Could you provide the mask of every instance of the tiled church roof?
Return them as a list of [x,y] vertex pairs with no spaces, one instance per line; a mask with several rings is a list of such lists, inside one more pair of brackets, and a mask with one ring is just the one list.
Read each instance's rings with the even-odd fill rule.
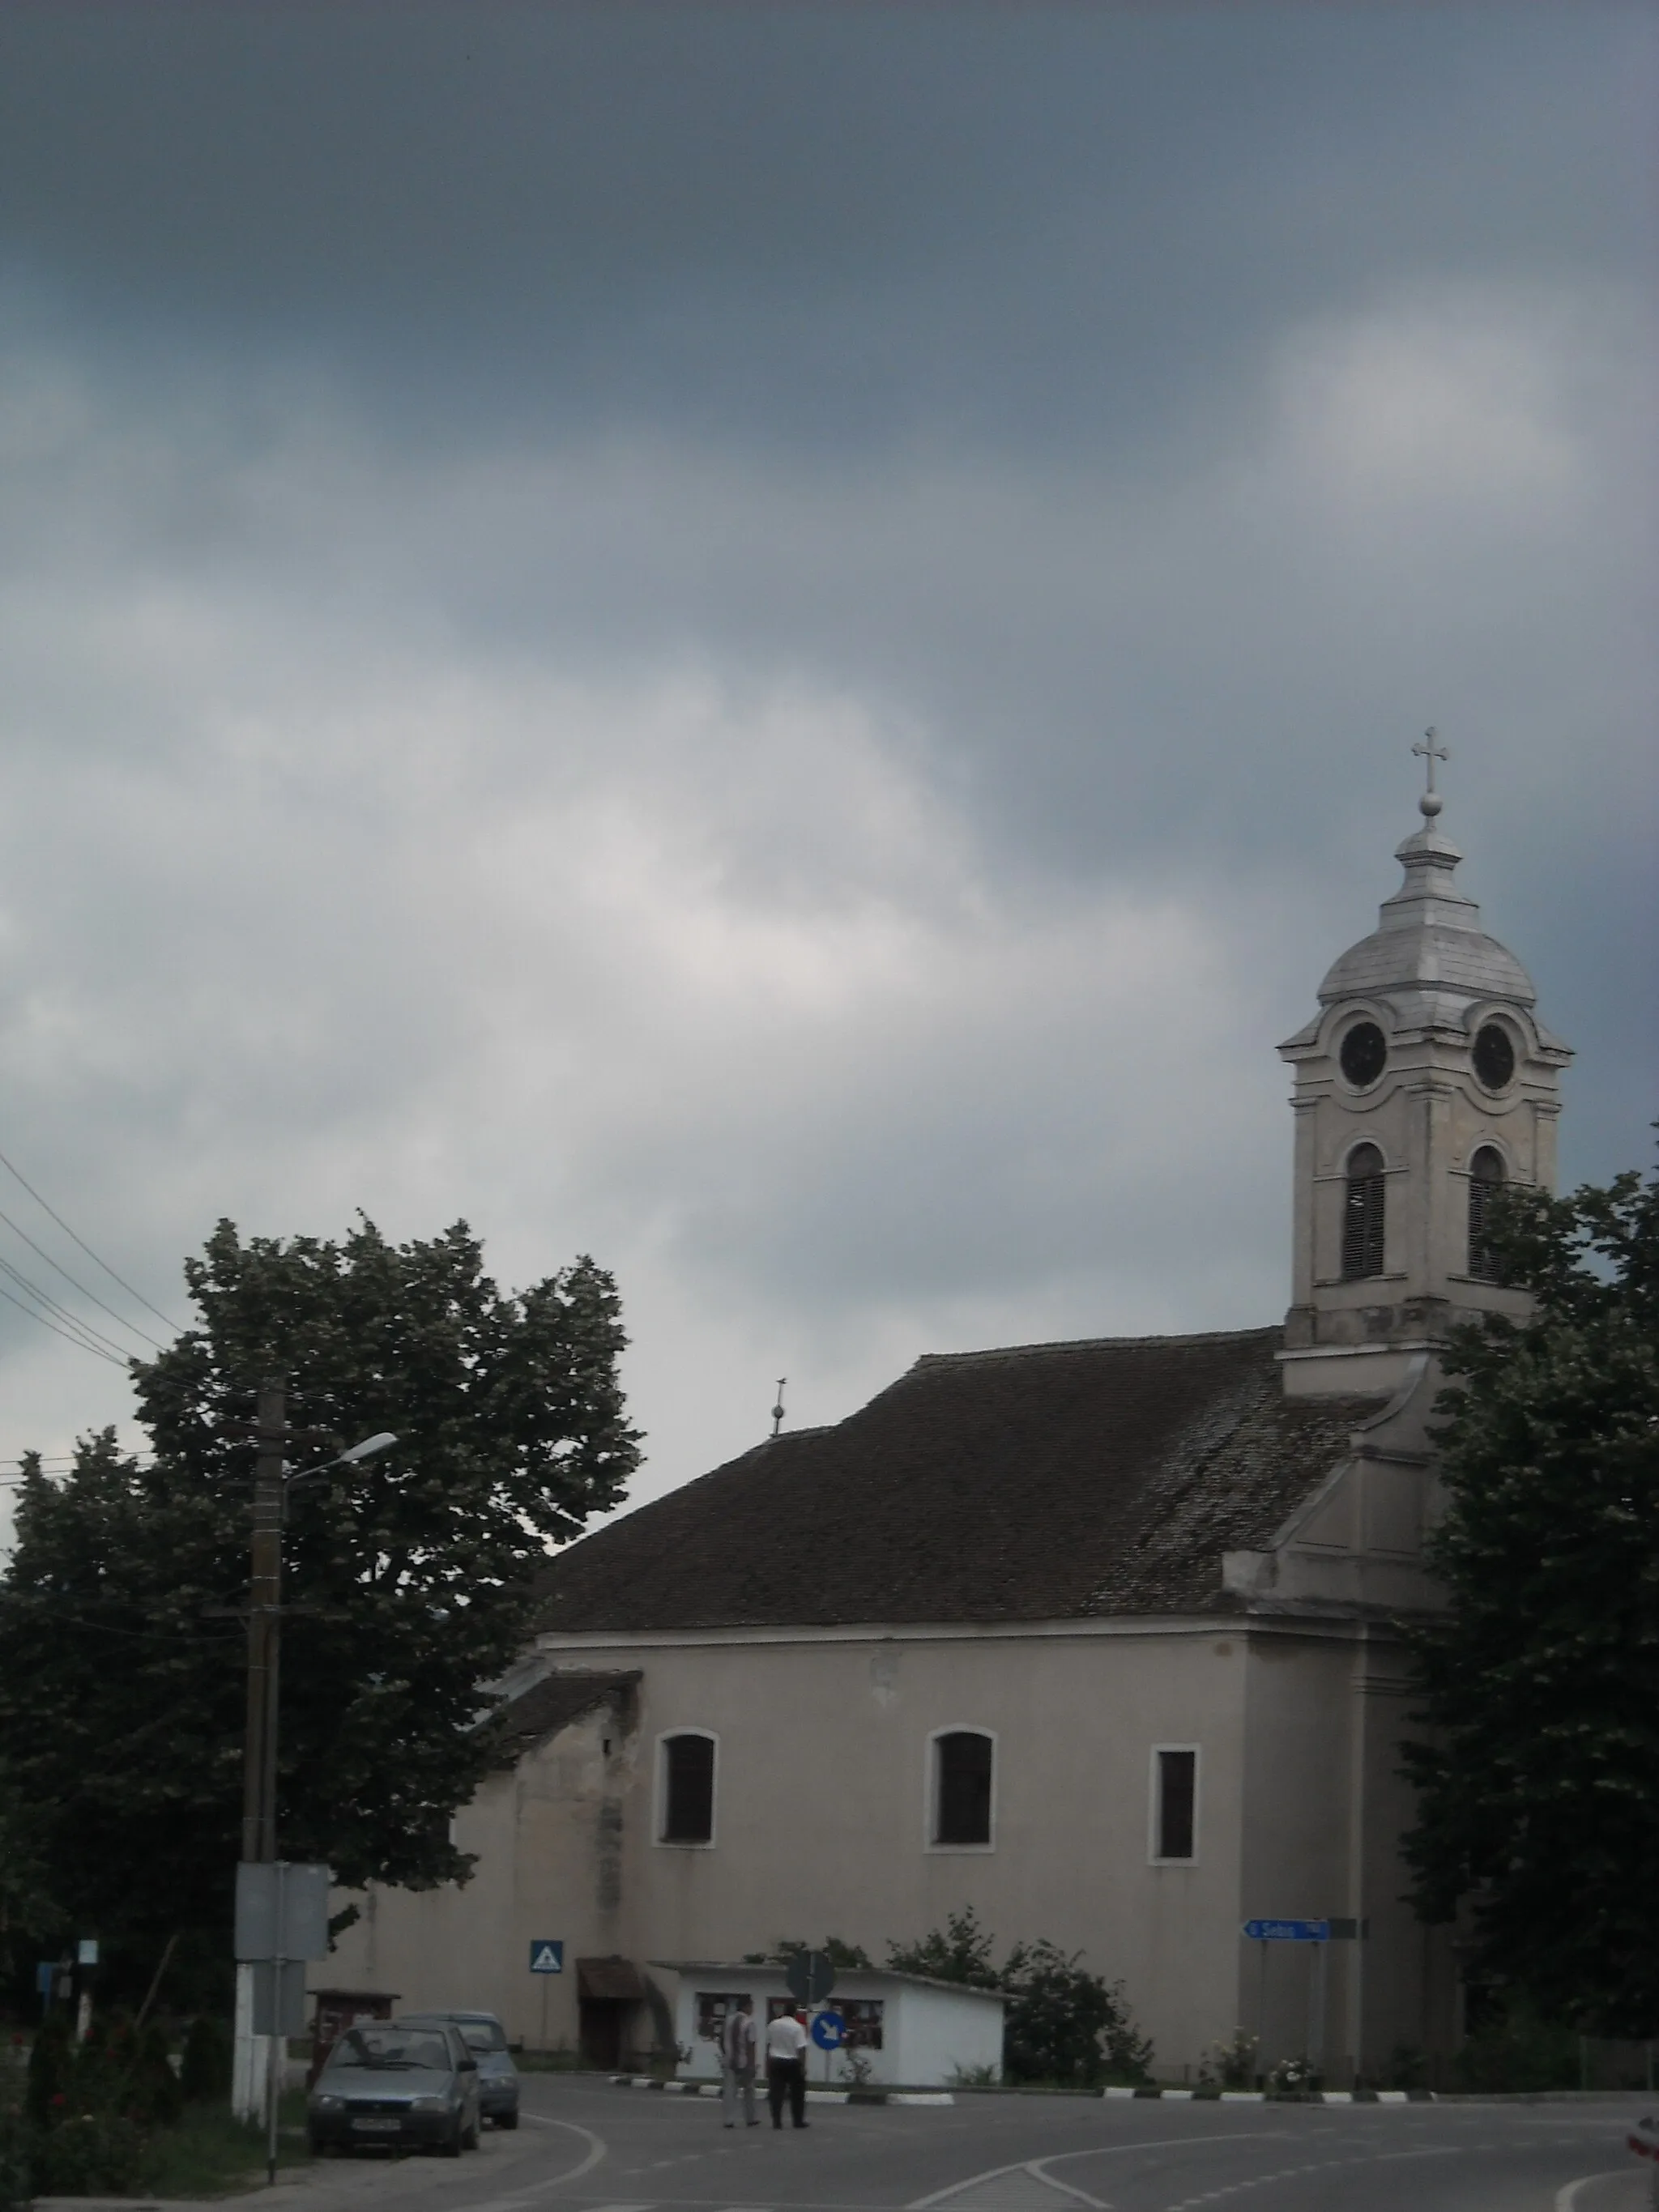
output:
[[570,1547],[544,1571],[538,1626],[550,1633],[761,1625],[992,1621],[1224,1611],[1220,1554],[1264,1547],[1280,1522],[1345,1455],[1351,1429],[1379,1408],[1376,1398],[1287,1401],[1274,1358],[1283,1332],[1274,1328],[1244,1333],[1078,1342],[921,1358],[904,1376],[837,1426],[783,1435]]
[[581,1714],[609,1699],[624,1709],[641,1678],[641,1669],[609,1672],[558,1672],[542,1679],[498,1710],[502,1731],[498,1747],[498,1763],[507,1767]]

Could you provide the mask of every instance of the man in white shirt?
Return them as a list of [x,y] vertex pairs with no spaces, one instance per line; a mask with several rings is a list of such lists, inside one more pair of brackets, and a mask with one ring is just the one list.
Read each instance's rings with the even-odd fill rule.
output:
[[721,2100],[724,2126],[732,2128],[735,2124],[740,2090],[743,2097],[746,2125],[758,2125],[756,2099],[757,2028],[752,2015],[752,1998],[746,1994],[738,1996],[721,2024],[720,2045],[722,2066]]
[[773,2126],[781,2129],[783,2104],[787,2096],[794,2128],[808,2126],[804,2115],[805,2088],[805,2057],[809,2039],[802,2013],[798,2009],[793,2013],[784,2013],[771,2021],[767,2031],[768,2098]]

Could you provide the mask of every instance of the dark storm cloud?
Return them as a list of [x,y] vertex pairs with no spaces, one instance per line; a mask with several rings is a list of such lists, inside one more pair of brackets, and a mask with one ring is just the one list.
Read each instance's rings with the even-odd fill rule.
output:
[[[659,1481],[748,1437],[741,1391],[790,1369],[802,1418],[831,1417],[925,1344],[1260,1321],[1283,1304],[1287,1134],[1275,1040],[1304,1020],[1328,958],[1370,927],[1412,816],[1410,738],[1432,717],[1453,738],[1451,825],[1490,922],[1537,975],[1547,1018],[1581,1049],[1563,1133],[1566,1174],[1604,1174],[1639,1155],[1652,1094],[1651,247],[1644,167],[1656,33],[1632,9],[237,6],[76,8],[0,10],[0,1058],[16,1148],[154,1292],[221,1210],[262,1230],[336,1231],[359,1202],[402,1235],[467,1212],[513,1281],[590,1244],[622,1269]],[[0,1315],[15,1419],[57,1386],[19,1382],[22,1319]]]
[[0,23],[0,211],[9,257],[86,306],[216,343],[346,350],[427,435],[474,380],[514,413],[684,424],[706,434],[840,447],[962,438],[1068,451],[1079,438],[1136,449],[1222,416],[1249,351],[1289,316],[1402,273],[1584,271],[1628,264],[1644,234],[1638,101],[1652,40],[1627,10],[813,8],[248,6],[14,8]]

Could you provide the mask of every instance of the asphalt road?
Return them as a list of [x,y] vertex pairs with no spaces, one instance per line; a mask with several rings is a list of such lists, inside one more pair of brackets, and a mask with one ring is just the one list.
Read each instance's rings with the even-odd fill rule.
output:
[[487,2133],[480,2151],[459,2161],[358,2160],[321,2164],[301,2180],[249,2201],[276,2212],[1649,2212],[1647,2171],[1623,2148],[1626,2128],[1644,2104],[1297,2106],[965,2096],[951,2107],[809,2106],[810,2130],[723,2130],[717,2102],[616,2088],[594,2080],[526,2076],[524,2124],[515,2134]]

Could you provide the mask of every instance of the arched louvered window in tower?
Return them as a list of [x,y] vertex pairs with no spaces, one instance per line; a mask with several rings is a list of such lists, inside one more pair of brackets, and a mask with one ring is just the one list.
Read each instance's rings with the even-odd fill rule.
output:
[[1384,1261],[1385,1188],[1382,1156],[1376,1146],[1367,1143],[1355,1147],[1346,1164],[1342,1232],[1342,1277],[1346,1281],[1382,1275]]
[[1504,1159],[1494,1146],[1486,1146],[1477,1149],[1470,1163],[1468,1192],[1468,1272],[1473,1279],[1498,1284],[1504,1280],[1500,1263],[1488,1240],[1489,1211],[1492,1196],[1506,1180]]

